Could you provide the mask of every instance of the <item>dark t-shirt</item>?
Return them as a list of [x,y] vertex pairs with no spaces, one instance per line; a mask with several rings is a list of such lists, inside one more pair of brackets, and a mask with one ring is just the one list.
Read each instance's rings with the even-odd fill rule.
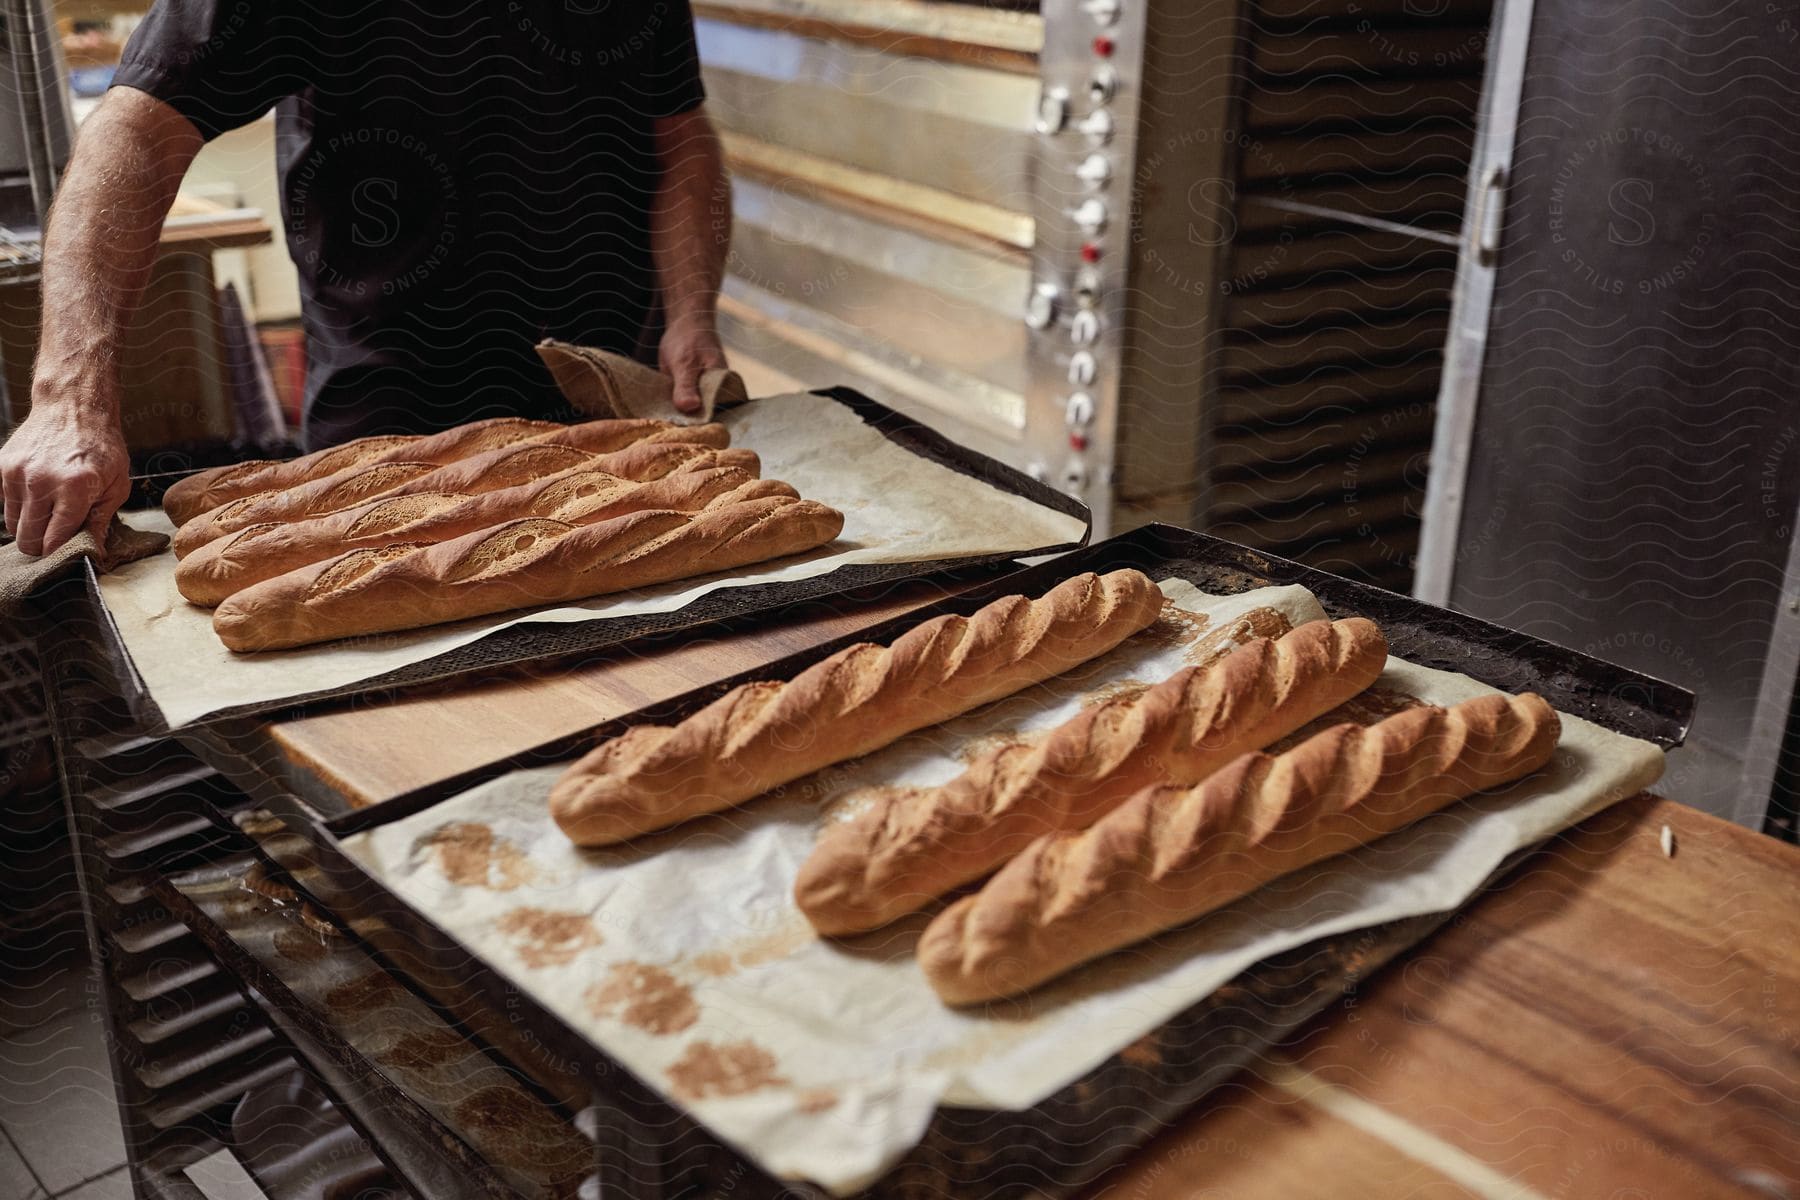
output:
[[531,347],[545,335],[631,354],[654,301],[648,213],[657,179],[653,119],[690,110],[703,100],[687,0],[160,0],[125,47],[115,83],[140,89],[175,107],[209,139],[275,108],[278,164],[290,253],[298,267],[309,353],[305,443],[311,448],[377,432],[420,432],[496,415],[560,416],[563,404]]

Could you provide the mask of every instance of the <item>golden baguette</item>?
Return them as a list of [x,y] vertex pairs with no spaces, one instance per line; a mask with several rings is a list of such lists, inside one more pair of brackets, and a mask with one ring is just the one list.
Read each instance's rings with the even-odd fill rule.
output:
[[551,791],[551,813],[562,829],[578,845],[605,845],[728,808],[834,763],[871,752],[906,735],[1022,689],[1106,652],[1157,619],[1163,599],[1155,584],[1140,572],[1125,569],[1101,577],[1090,573],[1069,579],[1038,600],[1009,595],[968,616],[946,615],[917,625],[887,647],[863,643],[840,651],[788,681],[745,684],[673,727],[638,726],[600,746],[571,766]]
[[345,470],[372,464],[375,460],[392,455],[420,440],[419,435],[369,436],[289,460],[253,460],[202,470],[173,483],[162,496],[162,507],[172,523],[178,526],[226,502],[262,492],[293,486]]
[[345,472],[284,491],[263,493],[228,503],[186,523],[172,539],[176,556],[182,559],[207,543],[257,524],[290,523],[341,511],[377,498],[438,491],[479,494],[525,484],[566,470],[591,469],[639,482],[659,478],[676,470],[735,465],[756,474],[761,469],[756,454],[747,450],[717,450],[703,443],[663,441],[653,436],[611,453],[593,455],[576,447],[542,441],[513,445],[440,466],[425,463],[389,462]]
[[1246,754],[1194,789],[1148,788],[1083,832],[1044,836],[999,871],[979,891],[956,902],[930,922],[917,954],[928,980],[947,1004],[966,1005],[1004,998],[1028,990],[1081,964],[1217,909],[1282,875],[1359,847],[1467,796],[1520,779],[1549,762],[1560,735],[1560,718],[1540,696],[1489,695],[1448,708],[1416,707],[1369,727],[1336,725],[1280,755]]
[[579,426],[517,418],[497,418],[469,423],[426,436],[403,435],[369,437],[288,460],[258,460],[197,472],[171,486],[162,498],[165,512],[178,526],[220,505],[266,491],[283,490],[351,468],[393,461],[427,462],[442,465],[522,441],[561,437],[570,429],[580,429],[578,447],[594,453],[612,452],[650,435],[665,434],[674,426],[668,421],[628,420],[583,423]]
[[585,599],[800,553],[831,541],[842,530],[843,514],[815,502],[781,496],[737,502],[698,513],[643,511],[586,526],[536,518],[516,521],[423,548],[402,543],[355,551],[239,590],[214,611],[213,626],[228,649],[246,651],[291,647],[352,636],[402,630],[526,607]]
[[1092,704],[1034,745],[1003,746],[974,761],[963,774],[938,787],[869,788],[855,818],[827,826],[795,882],[795,901],[822,935],[845,935],[879,927],[995,870],[1042,834],[1084,829],[1148,785],[1193,785],[1246,752],[1262,749],[1364,690],[1380,675],[1387,657],[1386,641],[1372,621],[1310,621],[1275,641],[1258,637],[1208,665],[1185,668],[1145,691]]
[[510,488],[485,493],[425,492],[385,497],[323,516],[289,523],[261,523],[211,541],[184,557],[176,571],[176,586],[190,602],[211,608],[241,589],[348,551],[400,542],[416,545],[434,544],[517,519],[540,517],[581,526],[642,510],[699,511],[725,499],[739,500],[798,495],[788,484],[760,479],[738,467],[683,470],[644,483],[625,479],[582,466]]

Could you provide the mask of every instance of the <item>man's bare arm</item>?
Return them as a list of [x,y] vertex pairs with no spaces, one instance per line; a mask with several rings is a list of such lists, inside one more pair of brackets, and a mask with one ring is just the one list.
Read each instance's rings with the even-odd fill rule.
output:
[[0,492],[4,499],[6,527],[26,554],[50,553],[85,526],[100,535],[129,492],[128,456],[119,427],[119,359],[124,337],[155,262],[161,228],[187,167],[203,143],[197,129],[173,108],[141,91],[123,87],[113,89],[83,125],[47,226],[42,281],[43,321],[28,416],[0,451]]
[[667,324],[660,348],[660,367],[675,379],[675,402],[684,411],[699,410],[698,378],[705,369],[727,365],[716,327],[717,301],[729,247],[731,220],[731,196],[719,140],[703,108],[656,121],[657,148],[662,174],[652,215],[652,249]]

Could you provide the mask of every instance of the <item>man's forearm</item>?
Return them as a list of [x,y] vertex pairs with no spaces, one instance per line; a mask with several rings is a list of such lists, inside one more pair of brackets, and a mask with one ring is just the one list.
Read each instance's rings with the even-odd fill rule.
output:
[[162,225],[187,167],[202,142],[194,127],[168,106],[143,93],[124,88],[113,90],[84,124],[58,194],[46,233],[42,283],[43,323],[33,387],[33,405],[71,405],[103,418],[117,419],[119,354],[128,325],[155,263]]
[[711,327],[729,248],[731,220],[730,185],[724,170],[719,140],[703,110],[697,110],[658,122],[657,139],[662,173],[652,217],[652,248],[667,324],[694,322]]

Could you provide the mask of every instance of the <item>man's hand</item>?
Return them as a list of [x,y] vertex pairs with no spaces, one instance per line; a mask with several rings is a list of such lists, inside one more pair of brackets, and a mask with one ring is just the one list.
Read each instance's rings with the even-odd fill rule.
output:
[[200,132],[173,107],[131,87],[112,88],[83,123],[47,225],[41,285],[43,317],[28,417],[0,449],[0,491],[5,523],[22,551],[33,556],[54,551],[85,526],[103,538],[108,523],[129,494],[129,459],[118,422],[119,359],[126,329],[155,263],[161,229],[186,168],[203,143]]
[[692,414],[700,412],[702,405],[699,389],[699,377],[705,370],[727,367],[725,355],[715,327],[711,322],[697,319],[675,320],[666,328],[659,345],[659,364],[662,371],[674,380],[673,400],[679,411]]
[[71,405],[35,404],[26,419],[0,449],[0,489],[3,493],[6,527],[24,553],[35,556],[53,552],[84,527],[103,540],[108,523],[129,495],[129,456],[115,420]]

